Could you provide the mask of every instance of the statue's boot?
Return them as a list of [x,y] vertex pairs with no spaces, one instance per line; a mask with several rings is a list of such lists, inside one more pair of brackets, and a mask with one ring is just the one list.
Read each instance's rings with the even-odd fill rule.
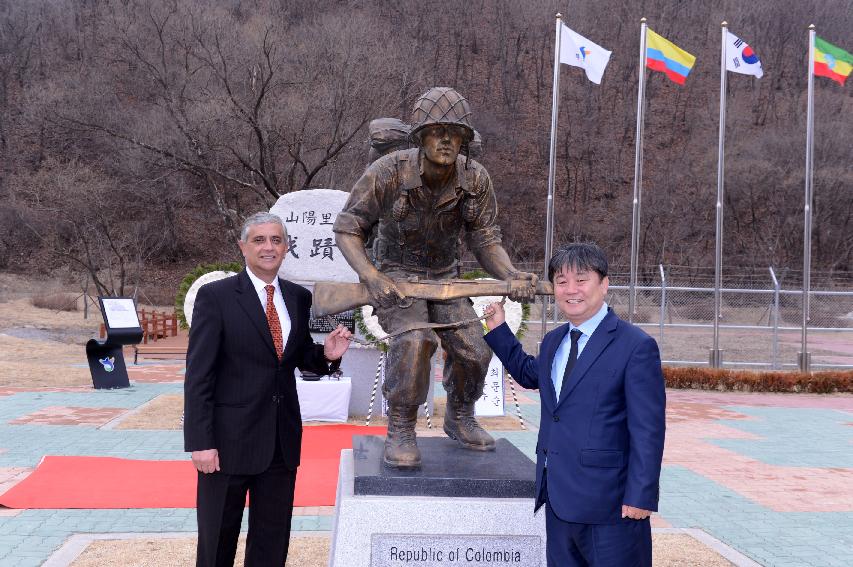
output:
[[384,449],[383,462],[389,466],[404,469],[415,469],[421,467],[421,454],[417,446],[415,430],[417,418],[418,406],[400,405],[388,405],[388,426]]
[[466,403],[454,401],[452,396],[448,396],[447,407],[443,428],[445,432],[449,437],[458,441],[467,449],[482,451],[491,451],[495,449],[495,442],[493,437],[484,430],[474,418],[474,402]]

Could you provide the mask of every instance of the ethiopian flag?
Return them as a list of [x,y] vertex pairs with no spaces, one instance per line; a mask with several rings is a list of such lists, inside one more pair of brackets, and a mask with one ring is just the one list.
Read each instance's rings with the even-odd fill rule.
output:
[[814,75],[827,77],[837,82],[843,86],[847,78],[853,69],[853,55],[840,48],[835,46],[816,36],[815,37]]

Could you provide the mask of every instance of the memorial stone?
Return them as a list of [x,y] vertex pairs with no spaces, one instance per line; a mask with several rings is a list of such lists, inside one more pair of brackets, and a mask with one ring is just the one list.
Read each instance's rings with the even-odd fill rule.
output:
[[327,189],[309,189],[286,194],[279,198],[270,210],[284,221],[288,236],[288,252],[279,272],[279,277],[301,283],[318,281],[359,282],[358,277],[338,249],[332,227],[337,216],[344,206],[349,194],[343,191]]
[[[288,235],[289,250],[279,272],[280,277],[296,282],[312,291],[316,281],[359,282],[358,276],[338,250],[332,226],[348,197],[348,192],[328,189],[308,189],[287,194],[279,198],[269,211],[283,219]],[[365,415],[369,404],[370,394],[380,354],[379,349],[353,344],[342,360],[341,371],[352,379],[352,393],[349,406],[349,415]],[[331,329],[331,324],[325,319],[311,319],[309,327],[316,341],[320,342]],[[354,325],[352,313],[346,313],[334,319],[353,330]]]

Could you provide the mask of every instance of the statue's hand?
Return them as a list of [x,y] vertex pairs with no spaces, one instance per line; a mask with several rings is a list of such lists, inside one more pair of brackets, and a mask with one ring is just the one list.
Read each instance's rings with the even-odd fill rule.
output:
[[375,304],[384,307],[389,307],[394,305],[405,296],[399,289],[393,279],[381,273],[378,273],[364,280],[364,282]]
[[539,277],[535,274],[526,272],[516,272],[506,281],[509,287],[509,292],[508,296],[511,300],[521,302],[529,302],[535,299],[537,285]]

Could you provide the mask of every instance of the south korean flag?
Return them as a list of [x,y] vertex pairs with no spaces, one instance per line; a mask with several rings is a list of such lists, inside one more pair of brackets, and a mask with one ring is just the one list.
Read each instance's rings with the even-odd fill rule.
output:
[[748,44],[727,30],[726,63],[726,70],[734,72],[744,74],[752,75],[760,79],[763,75],[763,69],[759,58]]

